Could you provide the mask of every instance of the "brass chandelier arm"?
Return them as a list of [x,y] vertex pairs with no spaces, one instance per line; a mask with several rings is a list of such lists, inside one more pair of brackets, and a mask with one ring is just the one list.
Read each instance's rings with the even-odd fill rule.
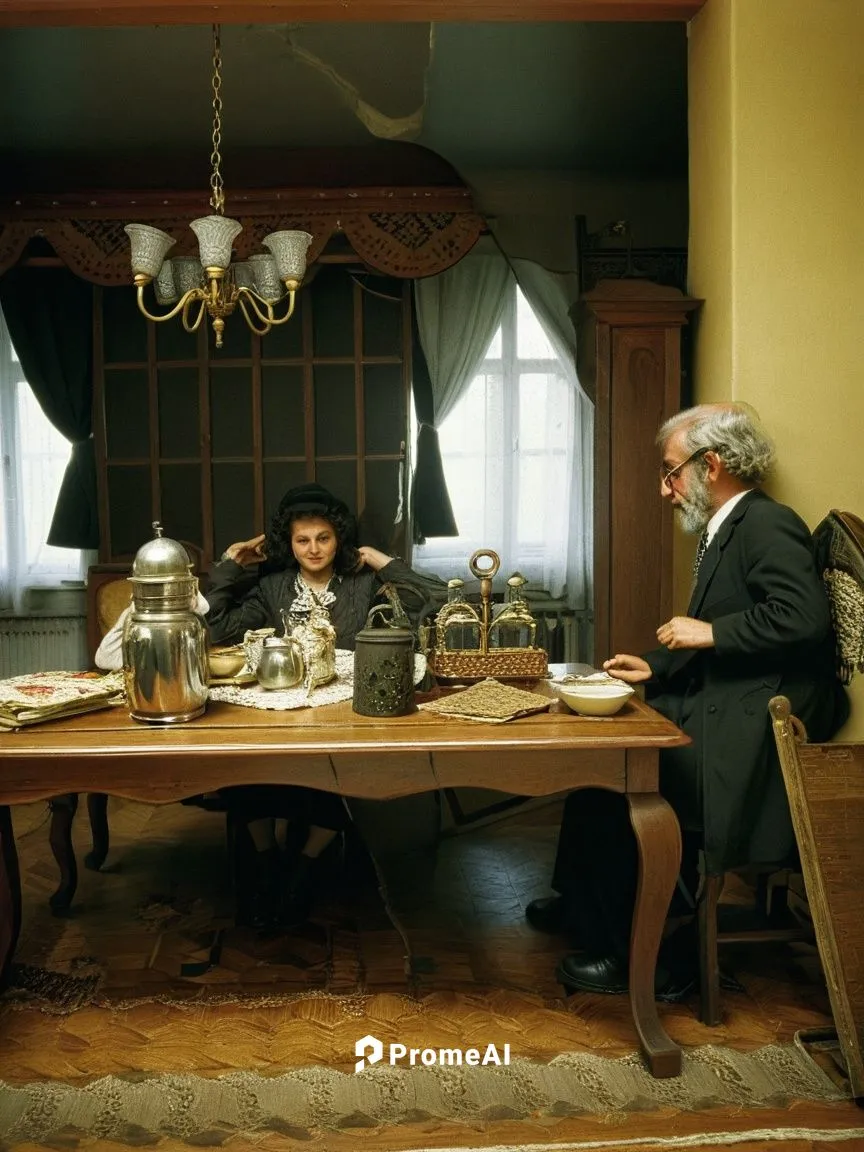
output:
[[244,291],[242,288],[237,300],[241,311],[248,326],[254,333],[260,336],[267,334],[271,328],[271,323],[260,312],[255,305],[254,300],[250,300],[255,313],[262,321],[262,327],[257,327],[244,299]]
[[292,316],[294,312],[296,291],[293,287],[288,292],[289,303],[287,313],[283,316],[278,318],[274,316],[271,320],[272,325],[277,326],[286,323]]
[[137,284],[137,302],[139,310],[148,319],[154,322],[162,322],[173,318],[184,310],[193,298],[203,299],[203,290],[198,288],[189,289],[180,299],[169,312],[162,315],[157,315],[149,312],[143,298],[145,284]]
[[[192,290],[187,294],[186,304],[183,309],[182,316],[182,323],[185,330],[190,333],[195,332],[200,326],[204,316],[207,302],[206,294],[202,289]],[[196,300],[199,304],[198,312],[194,320],[190,325],[189,319],[190,307]]]
[[[249,304],[260,321],[267,325],[268,332],[273,322],[273,314],[272,305],[262,297],[253,289],[241,285],[238,289],[238,298],[242,306],[245,302]],[[266,313],[261,310],[259,303],[264,305]],[[244,316],[249,316],[244,306]]]

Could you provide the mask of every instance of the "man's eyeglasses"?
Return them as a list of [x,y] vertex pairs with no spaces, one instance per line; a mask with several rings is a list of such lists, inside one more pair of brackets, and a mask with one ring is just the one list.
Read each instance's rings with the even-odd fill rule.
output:
[[684,460],[674,467],[666,471],[661,467],[660,471],[661,487],[671,487],[671,482],[687,464],[700,457],[710,450],[709,448],[701,448],[694,452]]

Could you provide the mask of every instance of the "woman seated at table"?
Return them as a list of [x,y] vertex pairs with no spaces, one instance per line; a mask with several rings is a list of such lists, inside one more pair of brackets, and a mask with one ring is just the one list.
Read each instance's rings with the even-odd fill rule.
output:
[[[311,482],[290,490],[283,498],[265,535],[230,545],[211,569],[206,620],[213,643],[230,644],[242,641],[245,631],[269,626],[282,633],[281,609],[299,620],[313,608],[312,593],[327,609],[336,634],[336,648],[351,649],[383,582],[417,583],[418,578],[405,563],[369,546],[356,547],[356,522],[344,503],[320,485]],[[322,852],[350,822],[340,796],[308,788],[276,785],[242,785],[220,791],[248,828],[256,851],[255,886],[252,921],[258,928],[290,927],[306,920],[311,910],[318,864]],[[308,826],[308,835],[286,881],[274,818],[298,819],[298,815]],[[261,563],[261,570],[253,574],[248,569]]]

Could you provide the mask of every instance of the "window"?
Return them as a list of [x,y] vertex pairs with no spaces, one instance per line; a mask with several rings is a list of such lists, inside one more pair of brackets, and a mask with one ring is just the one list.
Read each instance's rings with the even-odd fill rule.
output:
[[0,474],[0,609],[25,609],[25,592],[28,587],[77,583],[83,580],[90,557],[77,550],[53,547],[45,544],[60,486],[70,454],[70,444],[50,423],[25,379],[3,318],[0,312],[0,453],[3,465]]
[[413,566],[442,576],[465,575],[468,557],[479,548],[492,548],[501,556],[503,577],[518,569],[535,588],[542,588],[559,597],[566,583],[571,484],[574,452],[574,387],[565,377],[548,338],[521,291],[515,285],[499,329],[492,340],[480,370],[439,429],[439,442],[450,497],[460,536],[433,539],[414,549]]

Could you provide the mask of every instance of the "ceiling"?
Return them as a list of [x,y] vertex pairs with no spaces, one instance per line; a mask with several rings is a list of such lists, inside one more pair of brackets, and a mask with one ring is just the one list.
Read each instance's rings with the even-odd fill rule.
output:
[[[408,142],[431,149],[459,170],[556,170],[639,176],[683,176],[687,164],[686,27],[683,23],[569,23],[237,25],[223,28],[223,150],[226,186],[244,182],[230,161],[244,149],[328,148],[357,150],[384,140]],[[206,186],[209,170],[211,114],[211,33],[208,25],[147,28],[21,28],[0,30],[0,165],[4,187],[62,180],[63,166],[73,163],[80,186],[87,186],[88,165],[109,154],[125,158],[127,175],[160,153],[183,156]],[[157,173],[164,187],[173,174],[163,169]]]

